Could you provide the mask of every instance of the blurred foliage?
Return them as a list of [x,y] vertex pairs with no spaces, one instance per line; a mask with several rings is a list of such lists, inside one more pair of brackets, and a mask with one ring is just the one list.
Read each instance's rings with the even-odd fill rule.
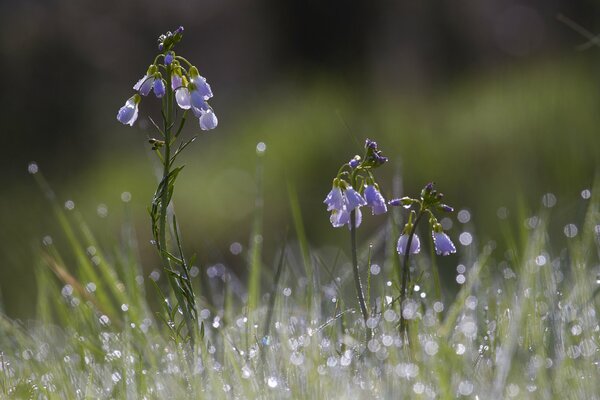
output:
[[[432,91],[399,93],[383,90],[366,94],[359,85],[329,75],[298,82],[275,84],[260,94],[260,103],[249,97],[247,104],[235,104],[216,109],[221,124],[215,133],[202,134],[181,161],[185,165],[174,198],[186,247],[197,254],[200,267],[222,261],[235,268],[244,264],[228,250],[231,242],[239,242],[247,249],[255,203],[256,143],[263,142],[268,146],[264,156],[265,262],[269,266],[292,220],[287,197],[287,181],[295,184],[310,244],[317,247],[335,245],[344,248],[347,234],[331,227],[322,202],[340,163],[360,152],[366,136],[376,141],[391,161],[379,172],[384,195],[416,194],[427,181],[434,180],[452,206],[471,209],[473,227],[481,240],[493,239],[498,235],[496,210],[505,205],[512,213],[521,203],[534,210],[541,206],[539,200],[546,191],[556,194],[560,208],[556,221],[576,215],[580,190],[591,187],[599,161],[600,96],[597,89],[597,73],[591,62],[595,56],[588,53],[565,60],[554,59],[504,68],[441,85]],[[146,210],[155,184],[147,137],[154,134],[146,123],[131,131],[114,124],[107,124],[93,157],[84,162],[65,165],[58,176],[52,168],[46,175],[61,202],[72,199],[102,244],[113,245],[125,218],[132,218],[137,229],[146,273],[159,265],[149,243],[150,231]],[[30,315],[33,289],[32,270],[43,235],[51,235],[59,245],[61,239],[49,206],[23,167],[0,195],[0,218],[4,229],[0,230],[0,283],[4,305],[10,315]],[[364,241],[385,218],[366,218],[358,237]],[[97,216],[97,206],[104,203],[109,211],[107,218]],[[122,192],[131,192],[133,198],[126,208],[120,198]],[[392,193],[394,177],[401,178],[401,193]],[[104,107],[108,121],[117,112]],[[188,136],[199,131],[195,126],[186,128]],[[121,101],[111,94],[110,106]],[[145,108],[142,115],[152,112]]]

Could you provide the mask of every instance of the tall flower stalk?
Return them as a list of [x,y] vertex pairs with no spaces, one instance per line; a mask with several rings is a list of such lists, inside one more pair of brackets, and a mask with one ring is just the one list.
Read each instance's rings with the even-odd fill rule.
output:
[[[188,340],[194,345],[198,329],[198,315],[188,262],[184,256],[175,215],[170,216],[169,207],[174,190],[175,182],[183,166],[175,167],[175,161],[184,149],[195,140],[196,136],[184,142],[180,137],[190,109],[199,120],[200,129],[205,130],[216,128],[218,121],[214,112],[207,102],[213,95],[210,87],[205,78],[199,75],[197,68],[184,58],[174,52],[175,45],[183,38],[183,26],[178,29],[160,36],[158,42],[159,52],[145,74],[133,87],[136,92],[119,111],[117,118],[121,123],[133,126],[138,116],[142,96],[146,96],[152,91],[162,102],[161,116],[162,120],[161,126],[148,117],[161,136],[158,138],[150,138],[149,142],[162,165],[162,176],[153,197],[149,212],[151,219],[153,242],[157,249],[176,302],[173,306],[167,297],[163,296],[166,314],[165,321],[172,334],[174,340]],[[171,229],[171,247],[168,234]],[[186,329],[184,334],[183,325]]]
[[408,296],[410,276],[410,268],[409,259],[411,254],[418,254],[420,251],[420,240],[416,232],[417,227],[423,216],[428,215],[435,249],[437,254],[445,256],[456,252],[456,248],[448,236],[444,233],[441,225],[437,220],[433,211],[453,212],[453,208],[443,203],[442,204],[443,194],[436,191],[433,183],[428,183],[422,190],[419,199],[407,197],[392,200],[388,203],[393,206],[402,206],[408,209],[411,209],[408,220],[397,243],[397,250],[398,254],[403,256],[402,272],[398,271],[399,277],[399,281],[401,281],[400,298],[401,309],[400,330],[405,333],[407,328],[404,312],[405,302]]
[[387,212],[387,206],[373,175],[372,170],[384,164],[387,160],[378,149],[376,142],[367,139],[365,143],[365,153],[363,158],[357,155],[348,162],[342,165],[333,181],[332,188],[324,201],[327,206],[327,211],[331,211],[330,220],[333,227],[340,227],[348,225],[350,232],[350,240],[354,282],[358,303],[365,323],[367,342],[372,339],[372,330],[368,325],[369,309],[366,303],[360,275],[360,267],[358,262],[356,232],[362,221],[361,207],[366,206],[371,207],[373,216]]

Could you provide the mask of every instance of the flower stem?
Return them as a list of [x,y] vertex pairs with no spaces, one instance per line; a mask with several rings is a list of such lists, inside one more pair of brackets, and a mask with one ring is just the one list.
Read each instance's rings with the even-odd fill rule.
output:
[[[166,275],[177,301],[177,306],[182,309],[190,340],[193,348],[195,341],[195,331],[192,314],[195,310],[195,304],[190,302],[184,295],[184,291],[180,283],[170,271],[172,270],[167,244],[167,223],[168,207],[172,191],[171,184],[169,183],[171,171],[171,147],[173,139],[172,135],[173,121],[173,90],[168,83],[166,87],[165,101],[163,103],[164,141],[164,152],[162,160],[163,164],[162,189],[160,201],[158,239],[157,247],[163,264],[163,269],[168,271]],[[167,75],[170,75],[170,67],[167,67]],[[190,279],[186,272],[184,279]]]
[[361,282],[360,278],[357,254],[356,235],[356,211],[352,209],[350,216],[351,249],[353,268],[355,287],[357,293],[357,297],[366,328],[366,339],[368,343],[372,337],[372,329],[367,326],[367,323],[369,316],[365,301]]
[[410,277],[409,262],[410,251],[412,243],[416,230],[418,223],[421,218],[423,214],[422,208],[418,214],[412,227],[408,238],[406,247],[404,253],[403,268],[401,289],[400,298],[400,331],[406,333],[407,329],[406,321],[403,316],[403,312],[404,302],[407,296],[407,291],[408,281]]

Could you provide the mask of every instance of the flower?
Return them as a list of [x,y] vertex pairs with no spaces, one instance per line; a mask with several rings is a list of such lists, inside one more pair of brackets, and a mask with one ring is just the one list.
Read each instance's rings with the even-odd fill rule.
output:
[[349,211],[359,207],[366,205],[367,203],[363,197],[350,186],[344,191],[344,195],[346,200],[346,205]]
[[191,108],[190,96],[190,92],[186,86],[186,79],[174,72],[171,77],[171,86],[175,93],[175,97],[176,101],[180,108],[186,110]]
[[453,243],[448,236],[448,235],[441,231],[435,229],[432,231],[432,235],[437,256],[438,255],[447,256],[447,255],[455,253],[456,249]]
[[[397,252],[402,255],[406,254],[406,250],[408,243],[409,234],[404,233],[400,237],[397,244]],[[418,254],[420,251],[420,240],[418,235],[414,234],[411,242],[409,254]]]
[[210,109],[206,111],[202,111],[202,115],[199,118],[199,123],[202,130],[211,130],[215,128],[218,124],[218,120],[212,109]]
[[142,95],[147,96],[152,88],[153,88],[155,79],[154,75],[149,75],[147,72],[133,87],[133,89],[137,91]]
[[165,65],[169,65],[173,62],[174,56],[175,55],[171,52],[169,52],[165,55],[164,59]]
[[161,77],[159,75],[159,77],[155,79],[153,87],[154,92],[157,98],[161,98],[164,96],[165,92],[165,86],[163,81]]
[[130,98],[126,101],[125,105],[121,107],[117,115],[117,120],[122,123],[132,126],[136,120],[138,116],[138,105],[142,98],[137,94],[136,94]]
[[344,201],[342,191],[338,186],[334,186],[325,198],[324,202],[327,206],[327,211],[338,210],[342,210],[344,206]]
[[350,215],[344,205],[343,209],[337,210],[338,209],[333,210],[330,217],[330,221],[333,227],[337,228],[347,224],[350,222]]
[[198,71],[196,67],[192,66],[189,70],[189,74],[191,82],[188,86],[190,93],[191,104],[195,107],[199,109],[204,109],[206,104],[207,100],[213,97],[213,94],[210,86],[204,77],[200,76]]
[[372,215],[379,215],[387,212],[387,206],[383,197],[374,185],[368,185],[365,190],[364,194],[366,202],[366,205],[372,208]]
[[362,215],[360,207],[366,204],[366,203],[362,196],[351,187],[347,187],[343,192],[341,188],[334,183],[333,187],[326,197],[324,202],[327,206],[327,211],[331,211],[330,221],[333,227],[340,227],[347,224],[350,228],[350,217],[353,210],[355,211],[355,226],[359,227],[362,221]]

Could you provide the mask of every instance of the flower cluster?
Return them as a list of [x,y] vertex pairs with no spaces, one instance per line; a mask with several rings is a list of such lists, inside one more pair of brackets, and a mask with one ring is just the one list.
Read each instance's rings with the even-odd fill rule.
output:
[[406,208],[416,207],[418,211],[411,210],[408,221],[405,225],[397,244],[397,252],[402,255],[407,254],[416,254],[420,252],[420,241],[419,237],[415,232],[416,225],[423,215],[428,215],[436,254],[445,256],[457,252],[453,243],[446,233],[444,233],[441,225],[437,220],[432,211],[452,212],[453,208],[443,203],[442,204],[443,194],[435,191],[433,183],[428,183],[421,192],[419,200],[407,197],[392,200],[388,203],[393,206],[402,206]]
[[372,173],[372,169],[380,166],[387,162],[387,158],[381,155],[381,151],[377,147],[377,143],[368,139],[365,143],[365,153],[363,158],[357,155],[341,167],[336,178],[334,178],[332,188],[323,202],[327,205],[327,211],[331,212],[330,221],[333,227],[340,227],[346,225],[350,227],[352,211],[355,211],[355,227],[360,226],[362,219],[361,207],[366,206],[370,207],[374,216],[387,212],[387,206]]
[[138,116],[138,108],[143,96],[147,96],[152,90],[157,98],[163,98],[168,91],[167,82],[163,74],[170,80],[170,91],[175,94],[175,101],[180,108],[186,111],[191,109],[194,114],[199,120],[201,130],[211,130],[217,126],[218,120],[213,110],[207,102],[213,95],[211,88],[205,78],[200,75],[198,69],[173,51],[174,46],[181,40],[183,33],[183,26],[173,32],[169,32],[159,37],[159,53],[152,64],[148,68],[145,75],[132,87],[137,93],[127,100],[125,104],[118,112],[117,119],[121,123],[133,126]]

